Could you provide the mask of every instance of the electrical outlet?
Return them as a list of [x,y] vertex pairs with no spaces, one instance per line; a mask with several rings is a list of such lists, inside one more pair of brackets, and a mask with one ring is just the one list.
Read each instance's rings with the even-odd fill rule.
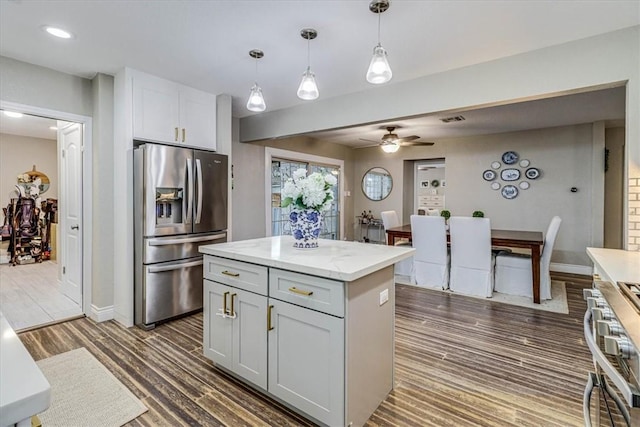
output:
[[381,292],[380,293],[380,300],[379,305],[381,306],[389,300],[389,291],[390,290],[386,289]]

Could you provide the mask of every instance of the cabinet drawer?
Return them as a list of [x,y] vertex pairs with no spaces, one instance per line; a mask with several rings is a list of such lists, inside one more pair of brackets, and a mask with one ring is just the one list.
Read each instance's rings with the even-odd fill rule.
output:
[[267,267],[221,258],[210,256],[204,256],[204,278],[263,295],[267,296],[268,286],[268,269]]
[[269,297],[292,303],[297,305],[340,317],[344,317],[345,292],[344,288],[345,284],[341,282],[273,268],[269,270]]
[[431,207],[442,207],[444,206],[444,202],[440,200],[440,201],[431,200],[426,206]]

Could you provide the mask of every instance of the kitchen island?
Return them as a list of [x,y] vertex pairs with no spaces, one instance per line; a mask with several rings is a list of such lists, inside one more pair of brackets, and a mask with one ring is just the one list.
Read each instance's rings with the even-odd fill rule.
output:
[[278,236],[243,241],[201,246],[199,251],[204,253],[204,354],[218,366],[319,424],[334,426],[363,425],[393,387],[394,345],[394,263],[411,256],[415,249],[320,239],[318,249],[306,250],[294,249],[292,236]]

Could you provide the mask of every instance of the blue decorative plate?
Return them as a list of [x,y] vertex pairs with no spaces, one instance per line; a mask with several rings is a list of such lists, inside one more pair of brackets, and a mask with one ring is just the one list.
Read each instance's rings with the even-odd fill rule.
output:
[[520,170],[513,168],[508,168],[501,171],[501,179],[504,181],[516,181],[520,179]]
[[503,163],[510,165],[514,164],[518,161],[519,157],[517,153],[513,151],[508,151],[504,153],[503,152],[502,159]]
[[495,179],[496,177],[496,172],[492,170],[485,170],[483,173],[483,178],[487,181],[491,181]]
[[534,168],[530,168],[525,171],[525,176],[530,179],[535,179],[539,178],[541,174],[538,168],[532,167]]
[[512,185],[506,185],[502,188],[501,192],[502,196],[506,199],[513,199],[517,197],[519,192],[518,188],[516,186]]

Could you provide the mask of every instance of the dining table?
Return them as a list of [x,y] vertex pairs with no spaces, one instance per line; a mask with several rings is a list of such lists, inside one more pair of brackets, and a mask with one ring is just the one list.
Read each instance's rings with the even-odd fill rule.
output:
[[[528,231],[491,229],[491,244],[495,247],[520,248],[530,249],[531,255],[533,303],[540,304],[540,266],[541,248],[544,242],[542,231]],[[394,245],[397,239],[406,239],[411,240],[411,224],[406,224],[398,227],[388,228],[386,231],[388,245]],[[449,242],[449,234],[447,230],[447,242]]]

